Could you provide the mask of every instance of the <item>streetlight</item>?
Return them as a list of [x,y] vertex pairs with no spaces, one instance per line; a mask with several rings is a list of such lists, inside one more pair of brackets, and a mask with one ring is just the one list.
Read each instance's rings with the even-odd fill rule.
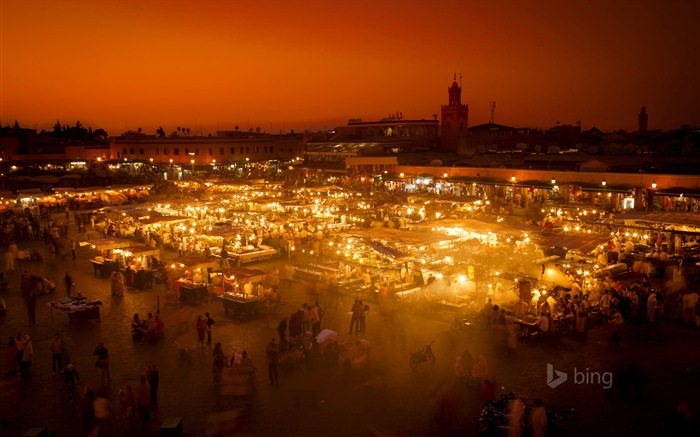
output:
[[607,199],[607,189],[606,187],[607,183],[605,179],[603,179],[601,183],[604,188],[605,193],[604,194],[604,199],[602,203],[603,207],[604,209],[605,207],[605,203],[607,202],[606,197]]
[[192,174],[194,178],[195,165],[194,167],[195,161],[193,158],[191,161],[192,169]]
[[655,180],[654,180],[651,185],[652,189],[656,189],[657,188],[657,184]]

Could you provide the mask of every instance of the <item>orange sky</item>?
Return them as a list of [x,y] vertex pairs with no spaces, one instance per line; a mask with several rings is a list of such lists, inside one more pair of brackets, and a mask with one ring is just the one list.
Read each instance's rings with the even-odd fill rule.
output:
[[372,121],[397,111],[410,119],[431,118],[446,101],[453,73],[462,74],[463,102],[470,105],[470,126],[489,121],[489,101],[497,101],[496,122],[516,126],[551,127],[556,121],[573,124],[580,119],[585,128],[634,130],[640,105],[647,105],[650,128],[672,129],[682,124],[700,124],[700,0],[584,0],[548,1],[526,0],[456,1],[378,0],[370,1],[320,0],[312,1],[226,0],[172,1],[159,0],[1,0],[0,122],[50,130],[56,120],[105,128],[112,135],[140,127],[150,134],[161,124],[168,133],[181,126],[207,133],[222,129],[257,127],[269,131],[333,128],[354,117]]

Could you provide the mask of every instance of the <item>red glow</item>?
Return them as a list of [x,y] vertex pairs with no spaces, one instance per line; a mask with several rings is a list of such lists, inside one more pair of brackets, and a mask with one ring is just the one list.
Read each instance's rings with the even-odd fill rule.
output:
[[557,121],[572,124],[581,119],[584,128],[635,129],[638,109],[645,104],[650,114],[649,129],[674,128],[681,124],[700,124],[700,3],[693,1],[657,2],[602,1],[539,1],[501,0],[493,2],[345,1],[104,1],[1,1],[2,46],[0,123],[18,121],[24,126],[51,129],[56,120],[105,128],[111,135],[139,127],[151,134],[161,124],[168,133],[180,125],[210,133],[218,129],[261,128],[266,131],[331,128],[357,116],[370,121],[399,111],[411,119],[430,118],[446,100],[453,73],[463,74],[463,102],[470,104],[470,125],[489,121],[489,101],[497,101],[496,122],[515,126],[550,127]]

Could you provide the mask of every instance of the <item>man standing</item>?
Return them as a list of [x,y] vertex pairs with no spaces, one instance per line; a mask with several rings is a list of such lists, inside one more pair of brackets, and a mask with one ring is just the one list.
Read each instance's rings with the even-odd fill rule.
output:
[[35,324],[36,303],[36,299],[31,281],[31,277],[26,269],[21,278],[21,290],[24,297],[27,305],[29,324]]
[[66,285],[67,289],[67,296],[70,297],[71,295],[71,291],[73,284],[73,280],[69,273],[70,272],[67,272],[64,278],[64,281]]
[[108,349],[105,347],[103,342],[99,342],[93,353],[98,358],[96,363],[96,367],[101,368],[101,381],[103,385],[105,381],[105,377],[108,382],[112,381],[111,380],[109,369],[109,356]]
[[62,355],[64,351],[64,345],[63,340],[60,333],[56,333],[53,339],[50,347],[52,355],[52,375],[62,371]]
[[351,313],[352,311],[350,326],[348,334],[352,335],[354,327],[355,333],[357,333],[359,326],[362,309],[362,307],[358,300],[356,299],[351,309]]
[[150,386],[150,391],[151,407],[157,407],[157,394],[159,382],[159,372],[154,364],[147,367],[146,376],[147,380]]
[[619,349],[620,345],[620,332],[623,326],[624,320],[618,308],[615,307],[609,323],[610,330],[611,332],[609,342],[609,347],[612,348],[613,344]]
[[80,381],[79,375],[73,364],[68,364],[64,372],[64,382],[66,389],[68,399],[75,400],[75,388],[76,382]]
[[207,346],[210,346],[212,342],[212,326],[214,325],[215,321],[211,318],[209,313],[207,312],[206,311],[205,316],[206,331],[207,337]]
[[282,345],[286,343],[286,338],[287,322],[288,318],[287,317],[283,317],[277,326],[277,330],[280,338],[280,345]]
[[266,352],[268,360],[268,368],[269,384],[279,385],[278,366],[278,347],[274,338],[273,337],[268,345],[267,344]]

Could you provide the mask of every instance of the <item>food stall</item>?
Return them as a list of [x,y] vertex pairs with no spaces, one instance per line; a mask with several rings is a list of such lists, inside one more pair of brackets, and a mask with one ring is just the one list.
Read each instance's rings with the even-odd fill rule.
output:
[[203,300],[208,295],[207,280],[207,270],[217,267],[218,262],[202,257],[179,257],[171,260],[167,263],[171,269],[171,274],[174,280],[175,295],[179,297],[179,302],[194,304]]
[[256,316],[261,309],[262,304],[266,301],[267,297],[264,292],[260,293],[260,287],[266,276],[264,272],[256,269],[238,268],[229,268],[211,273],[214,278],[213,282],[220,284],[222,292],[220,296],[226,313],[238,318],[248,318]]
[[90,259],[90,261],[93,265],[95,275],[105,278],[110,276],[113,271],[118,271],[119,267],[119,261],[114,251],[116,249],[125,248],[133,245],[134,243],[129,240],[117,238],[102,238],[81,243],[81,245],[91,245],[92,248],[100,252],[100,254]]
[[53,317],[53,309],[55,309],[66,312],[68,315],[69,320],[100,320],[100,311],[99,307],[103,304],[98,300],[86,298],[79,294],[76,298],[66,297],[54,300],[48,304],[52,311],[52,319]]
[[235,252],[230,254],[230,258],[235,265],[239,265],[247,263],[253,262],[272,257],[278,254],[278,252],[274,247],[261,244],[256,247],[252,245],[243,246]]
[[158,261],[160,257],[160,250],[154,247],[140,245],[136,246],[132,246],[121,249],[115,249],[115,252],[123,257],[119,264],[127,267],[124,273],[127,279],[127,285],[132,286],[136,289],[143,290],[151,287],[159,271]]

